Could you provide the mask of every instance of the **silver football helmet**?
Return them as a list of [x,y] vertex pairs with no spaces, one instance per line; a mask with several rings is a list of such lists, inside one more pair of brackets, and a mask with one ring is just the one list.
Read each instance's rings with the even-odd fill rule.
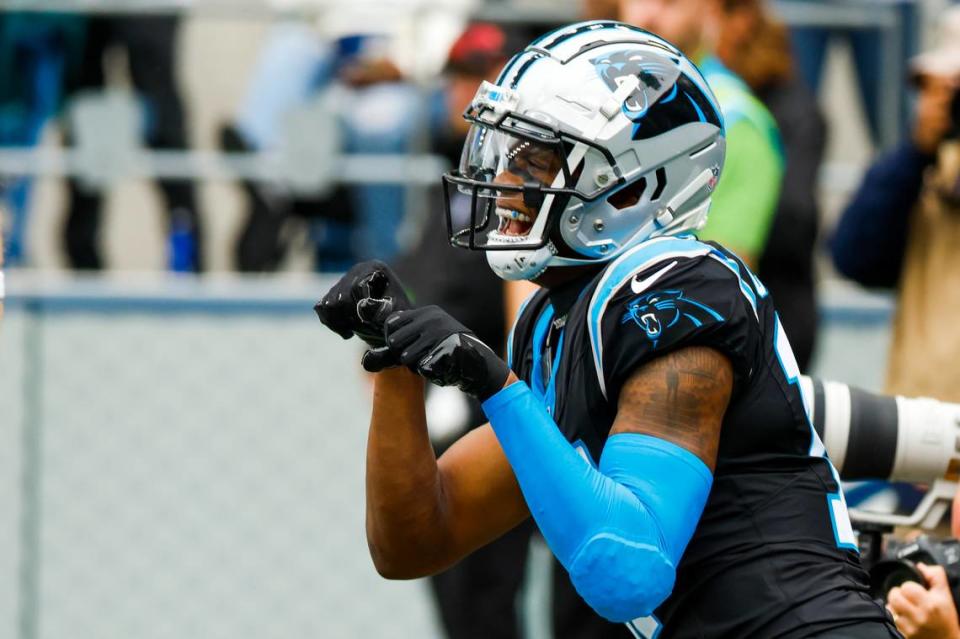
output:
[[[491,268],[503,279],[534,279],[551,267],[604,262],[652,236],[692,232],[703,226],[723,163],[725,143],[723,121],[718,103],[698,69],[674,46],[647,31],[618,22],[594,21],[565,26],[533,42],[506,65],[496,83],[484,82],[463,117],[472,122],[458,169],[443,176],[448,229],[453,245],[486,251]],[[455,188],[471,196],[469,223],[461,228],[455,227],[449,203]]]

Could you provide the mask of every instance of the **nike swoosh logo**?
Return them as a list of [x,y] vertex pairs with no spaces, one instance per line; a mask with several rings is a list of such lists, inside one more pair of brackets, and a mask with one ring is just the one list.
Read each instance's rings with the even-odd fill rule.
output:
[[640,279],[639,276],[635,276],[631,281],[631,289],[634,294],[639,294],[649,288],[652,284],[663,276],[667,272],[677,265],[677,261],[674,261],[669,264],[655,273],[644,279]]

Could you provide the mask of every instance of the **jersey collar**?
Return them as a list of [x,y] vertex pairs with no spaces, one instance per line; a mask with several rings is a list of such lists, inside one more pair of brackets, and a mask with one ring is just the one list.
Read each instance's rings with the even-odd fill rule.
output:
[[550,289],[547,294],[548,299],[554,310],[556,319],[565,317],[578,299],[591,282],[599,276],[598,272],[589,272],[559,287]]

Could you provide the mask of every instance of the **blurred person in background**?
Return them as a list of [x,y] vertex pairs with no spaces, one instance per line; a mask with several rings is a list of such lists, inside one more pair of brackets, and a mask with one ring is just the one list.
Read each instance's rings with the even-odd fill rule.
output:
[[[391,43],[398,38],[382,16],[364,24],[362,12],[340,11],[338,15],[345,24],[327,29],[336,32],[323,34],[313,25],[295,20],[274,25],[263,47],[234,122],[223,128],[221,142],[227,150],[262,151],[278,148],[283,142],[285,118],[321,95],[334,95],[329,107],[336,111],[340,150],[345,154],[398,154],[412,151],[418,135],[428,128],[425,104],[419,89],[405,77],[393,59]],[[248,213],[235,248],[236,265],[240,271],[272,271],[278,267],[290,244],[286,224],[292,216],[311,218],[318,270],[343,271],[358,259],[392,259],[399,249],[397,236],[405,211],[405,185],[389,184],[339,185],[328,193],[296,198],[277,185],[243,184],[249,200]]]
[[[74,14],[0,12],[0,147],[27,148],[37,145],[45,124],[59,113],[64,103],[64,85],[75,82],[80,72],[80,60],[85,37],[87,18]],[[19,265],[28,260],[26,239],[31,190],[33,179],[31,175],[0,177],[1,226],[6,235],[5,250],[8,265]]]
[[583,20],[617,20],[619,13],[619,0],[582,0],[581,5],[581,16]]
[[[916,568],[925,583],[909,580],[889,590],[886,595],[888,608],[893,615],[898,628],[906,639],[960,639],[960,619],[955,594],[957,585],[948,575],[943,566],[917,563]],[[950,534],[955,539],[960,538],[960,492],[953,501]],[[913,530],[907,536],[908,540],[917,537],[922,533],[918,530]]]
[[789,33],[785,26],[772,16],[764,0],[723,0],[716,52],[726,66],[741,77],[770,112],[776,122],[783,145],[784,169],[779,198],[770,231],[759,261],[758,274],[771,293],[801,370],[806,370],[814,352],[818,322],[813,256],[819,230],[819,214],[817,200],[817,177],[822,163],[826,138],[826,125],[815,96],[795,72],[790,46]]
[[926,581],[926,587],[914,581],[908,581],[901,585],[890,590],[887,596],[887,605],[894,617],[898,628],[906,639],[960,639],[960,626],[953,591],[944,568],[940,566],[931,566],[919,563],[917,569]]
[[[188,147],[186,115],[176,77],[176,51],[180,20],[177,16],[122,17],[91,17],[88,23],[80,77],[68,86],[71,94],[104,88],[105,79],[104,57],[108,50],[119,47],[125,50],[131,82],[143,104],[144,138],[150,148],[160,150],[182,150]],[[203,270],[203,231],[197,208],[194,185],[186,180],[162,179],[158,181],[163,194],[169,225],[168,264],[173,271],[196,272]],[[103,194],[87,189],[76,180],[69,180],[69,201],[63,241],[69,265],[76,269],[100,269],[105,266],[100,245]]]
[[[325,42],[312,25],[299,21],[287,21],[272,26],[258,56],[236,118],[221,128],[221,146],[229,152],[264,152],[274,150],[282,143],[284,121],[292,112],[333,86],[341,63],[340,44]],[[271,272],[277,270],[286,256],[291,242],[290,220],[295,219],[311,220],[311,232],[321,236],[316,238],[316,265],[319,270],[344,270],[355,261],[352,240],[355,209],[350,189],[343,185],[335,185],[330,192],[314,196],[296,195],[281,184],[245,180],[241,182],[247,202],[245,214],[233,251],[235,267],[242,272]]]
[[[810,15],[822,10],[825,16],[807,23],[789,27],[797,69],[807,86],[816,92],[820,90],[829,49],[840,41],[849,45],[853,65],[854,77],[866,118],[868,131],[875,144],[885,143],[882,116],[885,108],[894,107],[895,123],[899,130],[905,130],[908,99],[905,91],[896,92],[900,97],[896,105],[883,104],[883,87],[894,78],[905,78],[907,59],[918,51],[921,4],[918,0],[870,0],[862,1],[812,0],[784,0],[785,4]],[[891,37],[899,44],[900,55],[887,61],[883,47],[892,47]],[[831,5],[837,5],[841,13],[840,25],[830,20]],[[890,9],[894,24],[884,24],[886,16],[876,14]],[[854,21],[842,18],[842,13],[853,13]]]
[[913,77],[918,90],[917,110],[911,137],[875,161],[840,218],[830,244],[834,264],[841,273],[866,287],[897,288],[897,303],[886,381],[887,393],[931,397],[950,402],[960,402],[960,339],[956,319],[960,306],[960,181],[960,7],[954,6],[942,16],[939,47],[912,59]]
[[[885,390],[890,394],[933,397],[950,402],[960,401],[960,335],[956,328],[956,315],[960,308],[960,178],[960,6],[949,8],[940,20],[939,46],[911,60],[912,78],[918,92],[916,113],[910,137],[874,162],[837,224],[830,245],[834,264],[841,273],[866,287],[896,288],[897,300]],[[960,637],[953,597],[940,567],[922,570],[927,585],[909,584],[890,592],[889,606],[897,616],[897,625],[908,639]],[[954,501],[954,534],[959,533],[960,494]]]
[[724,22],[724,0],[620,0],[620,20],[654,32],[676,45],[694,61],[704,75],[718,99],[724,116],[727,139],[726,157],[722,177],[717,187],[707,224],[697,235],[702,239],[718,242],[731,250],[753,268],[759,264],[776,209],[783,172],[783,159],[777,126],[771,115],[740,78],[723,64],[716,54]]

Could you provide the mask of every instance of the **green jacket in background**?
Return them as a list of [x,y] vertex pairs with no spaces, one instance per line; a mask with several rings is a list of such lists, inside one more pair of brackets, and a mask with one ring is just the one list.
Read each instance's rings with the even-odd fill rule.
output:
[[762,255],[777,206],[784,167],[784,158],[778,130],[773,117],[742,80],[713,56],[705,56],[698,65],[719,102],[724,119],[726,135],[726,156],[719,183],[712,197],[712,204],[706,226],[697,234],[700,239],[715,241],[757,263]]

